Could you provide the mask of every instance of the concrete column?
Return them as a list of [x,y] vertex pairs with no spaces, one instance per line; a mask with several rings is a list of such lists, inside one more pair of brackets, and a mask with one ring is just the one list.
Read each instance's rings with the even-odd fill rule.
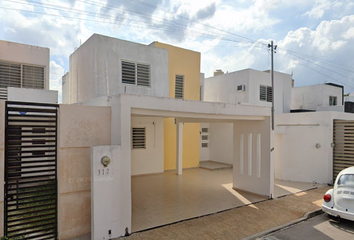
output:
[[182,173],[182,162],[183,144],[183,123],[177,122],[176,125],[176,173],[177,175],[181,175]]

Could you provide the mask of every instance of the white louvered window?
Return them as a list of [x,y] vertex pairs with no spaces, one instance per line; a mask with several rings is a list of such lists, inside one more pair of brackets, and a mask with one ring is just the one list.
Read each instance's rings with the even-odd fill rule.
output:
[[260,100],[263,101],[272,102],[272,87],[268,86],[262,86],[261,84],[260,89]]
[[150,85],[150,65],[132,62],[124,61],[122,61],[122,83],[127,84],[142,86],[146,86],[149,87]]
[[[43,66],[34,66],[17,63],[12,63],[0,61],[0,89],[6,89],[4,88],[11,87],[18,87],[29,88],[44,89],[44,77],[45,71]],[[5,91],[1,90],[1,93]]]
[[175,98],[178,99],[183,99],[184,97],[184,76],[182,75],[176,75],[175,82]]
[[0,88],[15,87],[21,87],[21,64],[10,63],[4,62],[0,62]]
[[337,97],[335,96],[329,96],[329,106],[333,106],[337,105]]
[[132,149],[146,149],[146,128],[132,128]]
[[203,99],[203,86],[200,86],[200,101],[204,100]]
[[44,89],[44,69],[43,67],[39,67],[33,66],[23,65],[23,72],[22,87],[27,88]]

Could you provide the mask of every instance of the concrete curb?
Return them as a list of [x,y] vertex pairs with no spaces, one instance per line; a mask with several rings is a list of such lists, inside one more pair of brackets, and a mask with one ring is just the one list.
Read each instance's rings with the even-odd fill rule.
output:
[[243,240],[253,240],[260,239],[260,237],[262,237],[271,233],[276,232],[284,228],[287,228],[291,226],[319,215],[323,212],[321,208],[305,213],[303,217],[290,222],[265,231],[258,233],[255,234],[242,239]]

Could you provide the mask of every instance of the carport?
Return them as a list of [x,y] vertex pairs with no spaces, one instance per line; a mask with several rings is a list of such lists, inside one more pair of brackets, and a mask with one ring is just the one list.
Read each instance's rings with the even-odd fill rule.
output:
[[[120,124],[121,141],[116,143],[121,145],[122,152],[121,153],[124,164],[124,189],[130,193],[125,199],[122,209],[124,213],[125,224],[131,232],[131,211],[132,207],[131,192],[131,177],[129,173],[131,172],[131,117],[159,117],[163,118],[172,117],[176,119],[177,144],[176,145],[176,174],[179,175],[183,174],[182,163],[182,133],[183,123],[222,122],[234,123],[234,128],[233,132],[234,138],[234,159],[234,167],[232,171],[232,184],[231,188],[256,194],[266,197],[272,197],[274,189],[273,167],[271,153],[270,108],[250,105],[234,105],[222,103],[205,102],[175,99],[142,96],[124,94],[119,95],[120,111],[120,119],[117,119]],[[112,119],[112,129],[115,121],[116,120]],[[115,107],[112,104],[112,114]]]
[[[169,206],[165,207],[172,213],[189,212],[190,208],[198,208],[202,202],[207,202],[208,194],[216,196],[219,192],[207,181],[200,183],[206,179],[220,179],[220,185],[226,195],[235,196],[242,205],[259,200],[274,197],[274,176],[271,149],[272,137],[270,125],[270,107],[265,107],[248,105],[207,102],[124,94],[120,94],[109,98],[108,102],[111,107],[111,128],[112,132],[111,139],[111,145],[121,145],[119,168],[114,169],[119,178],[114,180],[115,191],[119,191],[119,198],[115,203],[115,212],[119,212],[119,226],[117,230],[123,235],[127,232],[132,232],[132,213],[139,208],[132,209],[132,153],[131,149],[132,143],[132,118],[175,118],[176,128],[176,172],[159,173],[155,176],[162,178],[145,186],[146,193],[150,192],[148,186],[154,189],[154,184],[167,182],[169,178],[182,184],[178,185],[170,184],[171,189],[182,187],[184,181],[195,182],[198,189],[204,182],[206,187],[211,189],[207,195],[196,197],[197,192],[190,189],[189,195],[193,205],[178,200],[181,196],[177,191],[169,197],[178,203],[179,207]],[[204,173],[197,169],[187,170],[182,170],[182,155],[183,123],[202,123],[207,122],[233,123],[234,168],[230,170],[232,174],[232,181],[223,181],[221,176],[217,176],[220,172],[213,176]],[[203,215],[223,210],[219,208],[213,208],[212,204],[204,204],[202,211],[197,210]],[[188,216],[181,214],[182,218],[197,217],[192,215]],[[143,184],[134,180],[134,186]],[[235,203],[231,201],[231,207],[235,207]],[[133,227],[133,231],[142,229]],[[157,201],[151,204],[162,204]]]

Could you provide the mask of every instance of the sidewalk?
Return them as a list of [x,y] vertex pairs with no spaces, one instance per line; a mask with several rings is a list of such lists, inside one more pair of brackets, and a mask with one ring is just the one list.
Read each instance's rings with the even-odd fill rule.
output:
[[292,222],[303,217],[307,213],[319,209],[321,205],[323,195],[330,187],[322,187],[317,189],[306,191],[276,199],[262,202],[229,210],[219,213],[177,223],[147,231],[133,234],[129,237],[119,238],[121,239],[132,240],[149,239],[153,240],[158,239],[201,239],[205,240],[228,239],[242,239],[264,231],[278,227]]

